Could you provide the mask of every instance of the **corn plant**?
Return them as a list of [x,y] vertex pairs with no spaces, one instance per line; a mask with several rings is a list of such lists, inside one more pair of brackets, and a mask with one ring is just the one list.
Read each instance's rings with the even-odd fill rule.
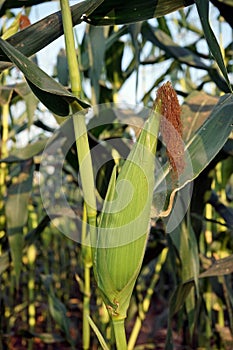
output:
[[[1,95],[1,191],[0,206],[1,248],[0,263],[3,283],[1,289],[1,326],[8,317],[7,334],[15,321],[15,314],[20,313],[24,323],[28,321],[29,329],[21,333],[26,338],[34,337],[46,343],[54,343],[65,340],[72,349],[76,346],[71,334],[72,329],[64,303],[68,303],[70,289],[63,274],[70,257],[73,262],[70,267],[76,269],[76,277],[82,296],[82,348],[91,348],[91,326],[102,348],[133,349],[150,305],[153,292],[163,276],[162,272],[179,261],[178,268],[173,277],[177,279],[173,286],[174,292],[170,296],[166,348],[172,348],[172,320],[177,314],[180,319],[186,315],[189,329],[189,346],[210,343],[214,306],[218,311],[218,321],[215,331],[222,335],[226,323],[220,298],[207,277],[216,276],[223,292],[231,333],[233,327],[231,281],[232,257],[228,234],[218,246],[214,245],[220,224],[232,229],[231,210],[218,199],[223,197],[223,183],[232,190],[231,179],[232,166],[230,134],[232,130],[232,88],[226,67],[230,67],[230,47],[226,49],[224,56],[209,23],[209,1],[195,1],[203,31],[188,21],[190,1],[129,2],[123,3],[102,0],[92,1],[87,0],[70,7],[66,0],[60,0],[61,10],[32,25],[25,15],[18,16],[0,40],[0,68],[3,72]],[[109,138],[123,137],[128,131],[120,116],[122,111],[116,104],[123,84],[132,74],[136,75],[135,102],[139,91],[140,66],[151,64],[151,56],[156,64],[171,59],[171,64],[141,98],[148,109],[138,112],[130,112],[136,120],[144,121],[140,124],[124,119],[134,131],[134,145],[131,138],[111,145],[107,142]],[[51,140],[41,133],[41,138],[34,140],[23,149],[7,150],[7,141],[28,127],[29,135],[39,100],[54,114],[58,122],[63,118],[69,117],[56,133],[42,122],[36,124],[44,131],[54,132]],[[66,47],[65,66],[66,79],[62,80],[58,66],[58,81],[71,84],[68,89],[42,71],[34,61],[28,58],[64,33]],[[181,25],[205,39],[215,62],[206,63],[198,52],[196,43],[189,47],[182,47],[176,43],[176,39],[163,16],[186,5],[186,15],[180,10]],[[152,268],[152,278],[144,292],[140,294],[140,271],[146,258],[153,226],[159,221],[165,223],[164,243]],[[39,333],[36,328],[36,302],[42,304],[42,297],[36,288],[45,293],[50,314],[47,318],[46,331]],[[66,189],[80,213],[81,229],[73,220],[73,211],[64,206],[58,210],[56,204],[64,190],[61,178],[64,174]],[[23,114],[20,125],[15,121],[8,125],[8,116],[18,99],[25,101],[28,125]],[[54,176],[47,175],[40,189],[46,214],[37,198],[39,190],[33,175],[41,165],[41,178],[49,168],[55,169]],[[23,302],[12,312],[14,303],[6,298],[3,292],[9,290],[11,296],[21,289],[21,282],[29,279],[23,292]],[[127,317],[131,312],[134,292],[139,299],[134,326],[127,340]],[[6,80],[14,64],[22,73],[26,80],[20,85],[9,85]],[[86,22],[86,32],[76,54],[73,26]],[[202,208],[190,197],[191,184],[195,179],[193,195],[197,198],[200,193],[199,180],[208,178],[213,180],[202,191]],[[196,308],[203,302],[206,306],[206,324],[198,324]],[[216,86],[215,98],[200,92],[190,93],[212,83]],[[193,81],[190,67],[203,70],[206,74],[200,83]],[[37,268],[35,256],[40,254],[43,258],[38,263],[46,275],[37,280],[32,268]],[[124,72],[121,65],[123,53],[130,49],[134,53]],[[75,241],[69,243],[49,226],[51,221]],[[91,296],[100,305],[102,324],[91,308]],[[186,99],[181,108],[171,83],[165,81],[169,78]],[[213,1],[230,24],[231,20],[223,9],[233,7],[227,0],[221,8],[218,1]],[[101,149],[101,163],[108,158],[109,162],[99,169],[98,158],[93,157],[95,146]],[[91,96],[88,101],[83,82],[87,76],[90,80]],[[142,45],[152,44],[141,62]],[[206,335],[194,343],[198,328]],[[0,8],[0,14],[5,14],[9,5],[6,1]],[[97,293],[91,293],[91,280],[99,287]],[[0,347],[5,345],[4,332],[0,332]],[[155,27],[145,20],[158,17]],[[54,322],[61,332],[59,337],[53,329]],[[109,104],[92,106],[102,102],[115,102],[109,109]],[[51,245],[55,254],[45,254]],[[95,167],[100,170],[95,183]],[[129,40],[126,44],[121,39],[125,34]],[[221,216],[215,218],[212,208]],[[210,267],[212,257],[218,260]],[[88,120],[90,109],[94,115]],[[187,205],[191,202],[191,209],[187,212]],[[206,209],[206,220],[201,216]],[[202,231],[200,221],[206,225]],[[28,349],[34,345],[29,340]]]

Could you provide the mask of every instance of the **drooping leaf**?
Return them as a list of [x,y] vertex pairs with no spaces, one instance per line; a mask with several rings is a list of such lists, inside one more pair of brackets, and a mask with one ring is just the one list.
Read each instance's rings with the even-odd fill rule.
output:
[[232,88],[229,79],[228,75],[224,61],[219,44],[218,43],[214,33],[210,25],[209,20],[209,1],[207,0],[195,0],[195,1],[204,32],[208,45],[208,46],[220,69],[222,73],[229,88],[229,91],[232,92]]
[[180,62],[192,67],[199,69],[206,70],[211,78],[221,90],[227,93],[229,92],[229,88],[228,84],[222,77],[218,72],[217,69],[211,66],[207,66],[202,60],[199,55],[187,48],[179,45],[172,40],[171,37],[161,30],[157,29],[155,30],[150,24],[145,22],[142,27],[142,34],[146,40],[150,41],[155,45],[159,47],[166,52],[167,55],[174,58]]
[[0,39],[0,46],[1,48],[12,62],[22,71],[25,76],[27,80],[29,85],[34,93],[43,104],[49,109],[56,114],[62,116],[67,116],[69,113],[69,104],[74,101],[76,101],[84,108],[89,107],[86,103],[80,100],[73,95],[61,85],[53,79],[42,70],[38,66],[17,50],[6,41]]
[[67,316],[67,310],[65,306],[56,296],[53,292],[49,292],[48,298],[49,308],[51,315],[54,320],[59,327],[65,334],[67,338],[71,340],[70,333],[70,325],[69,320]]
[[[7,41],[13,46],[26,56],[29,57],[31,56],[52,42],[63,34],[63,27],[62,23],[61,10],[55,13],[50,15],[30,26],[10,37]],[[83,14],[89,15],[103,0],[86,0],[71,7],[72,16],[73,22],[73,26],[81,23]],[[12,65],[9,59],[5,53],[0,49],[0,70],[8,68]]]
[[87,17],[88,23],[95,25],[111,25],[118,24],[131,23],[140,21],[144,21],[151,18],[156,17],[160,17],[179,9],[190,5],[195,2],[191,0],[148,0],[144,1],[136,0],[128,0],[127,2],[123,0],[105,0],[91,15]]
[[174,57],[181,62],[193,67],[206,70],[208,68],[198,55],[194,53],[188,49],[175,43],[169,35],[159,29],[154,29],[150,24],[145,22],[142,27],[142,34],[144,38],[164,50],[172,57]]

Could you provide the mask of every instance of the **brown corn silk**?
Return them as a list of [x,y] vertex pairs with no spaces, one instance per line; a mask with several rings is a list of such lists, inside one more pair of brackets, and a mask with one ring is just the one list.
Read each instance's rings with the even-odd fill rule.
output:
[[161,103],[161,112],[162,116],[161,121],[161,132],[164,142],[166,145],[166,149],[169,162],[173,171],[173,175],[176,179],[183,171],[185,166],[184,155],[184,144],[182,138],[181,108],[178,100],[177,95],[170,82],[167,82],[158,89],[156,98],[155,103]]

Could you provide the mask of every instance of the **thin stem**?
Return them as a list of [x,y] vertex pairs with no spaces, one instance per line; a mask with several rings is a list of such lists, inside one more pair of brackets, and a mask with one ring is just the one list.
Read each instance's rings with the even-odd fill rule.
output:
[[96,212],[97,214],[96,205],[95,188],[93,171],[89,145],[86,129],[85,117],[81,113],[77,116],[74,116],[73,119],[74,128],[76,140],[76,144],[78,155],[79,168],[81,179],[84,198],[86,204],[87,212],[87,216],[89,224],[93,227],[96,223]]
[[74,36],[73,31],[72,18],[68,0],[60,0],[61,11],[62,13],[62,17],[64,32],[66,48],[67,57],[69,69],[69,71],[71,86],[72,91],[75,96],[79,97],[81,92],[81,81],[80,72],[78,66],[77,56],[75,46]]
[[82,336],[83,344],[83,348],[84,350],[88,350],[90,346],[90,326],[89,322],[90,312],[90,298],[91,294],[90,283],[90,271],[92,264],[91,252],[91,248],[89,245],[85,245],[85,243],[87,239],[87,224],[86,226],[87,218],[87,212],[85,203],[84,202],[83,213],[82,236],[82,254],[84,266],[84,287],[83,310],[83,332]]
[[[88,320],[90,312],[90,297],[91,293],[90,286],[90,269],[92,265],[91,261],[90,244],[88,234],[95,232],[96,220],[97,213],[93,170],[85,118],[85,114],[80,112],[79,114],[73,117],[73,123],[78,157],[79,169],[82,185],[84,200],[84,213],[82,241],[82,252],[84,256],[84,283],[83,334],[83,349],[89,349],[90,345],[90,326]],[[82,90],[81,80],[77,57],[75,46],[74,36],[71,13],[68,0],[60,0],[63,24],[65,39],[68,64],[69,68],[71,87],[72,93],[79,98]],[[81,109],[79,104],[74,102],[71,106],[74,113],[80,111]],[[90,225],[90,233],[87,233],[87,221]]]
[[127,350],[127,343],[125,329],[125,320],[123,319],[119,320],[117,319],[113,319],[112,321],[113,325],[114,333],[116,341],[116,346],[117,350]]
[[84,282],[85,280],[84,289],[83,309],[83,348],[84,350],[88,350],[90,346],[90,325],[88,319],[88,318],[90,315],[90,266],[87,264],[85,264],[84,269]]
[[[0,163],[0,237],[4,236],[5,232],[5,226],[6,218],[4,214],[4,198],[6,194],[6,184],[7,168],[7,164],[3,162],[4,163]],[[8,124],[9,112],[9,105],[7,104],[3,104],[1,108],[2,109],[1,114],[1,120],[2,138],[0,144],[0,151],[1,157],[2,159],[8,156],[7,142],[8,138],[9,128]],[[0,255],[1,253],[2,248],[0,245]],[[5,75],[3,75],[3,79],[5,80]]]
[[[91,158],[85,119],[85,117],[81,112],[78,116],[73,118],[74,128],[76,140],[76,144],[78,155],[79,168],[82,184],[84,197],[87,207],[87,213],[88,221],[90,224],[95,226],[96,218],[96,200],[95,193],[94,178]],[[75,96],[80,97],[81,89],[81,81],[76,52],[75,47],[74,36],[72,22],[72,18],[68,0],[60,0],[63,24],[65,38],[67,57],[70,75],[71,88],[72,92]],[[72,106],[74,113],[81,109],[78,103],[73,103]]]

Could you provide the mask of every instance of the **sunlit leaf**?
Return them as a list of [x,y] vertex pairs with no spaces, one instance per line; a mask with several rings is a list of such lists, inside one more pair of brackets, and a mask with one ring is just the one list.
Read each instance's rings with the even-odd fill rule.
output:
[[183,132],[183,140],[188,141],[203,124],[209,116],[212,111],[217,103],[219,98],[205,93],[204,91],[194,91],[186,98],[182,106],[182,110]]
[[[157,179],[156,188],[161,184],[161,178],[166,178],[170,202],[166,210],[160,213],[161,216],[165,216],[169,214],[173,204],[174,196],[176,192],[198,176],[207,166],[225,144],[233,128],[233,116],[232,112],[233,104],[233,96],[230,94],[226,94],[225,96],[221,97],[219,101],[216,105],[207,119],[187,143],[186,150],[188,156],[191,162],[185,168],[179,179],[179,184],[177,188],[169,191],[169,189],[174,188],[174,182],[170,176],[169,166],[165,165]],[[154,198],[155,203],[160,200],[159,198],[160,194],[156,192]]]

